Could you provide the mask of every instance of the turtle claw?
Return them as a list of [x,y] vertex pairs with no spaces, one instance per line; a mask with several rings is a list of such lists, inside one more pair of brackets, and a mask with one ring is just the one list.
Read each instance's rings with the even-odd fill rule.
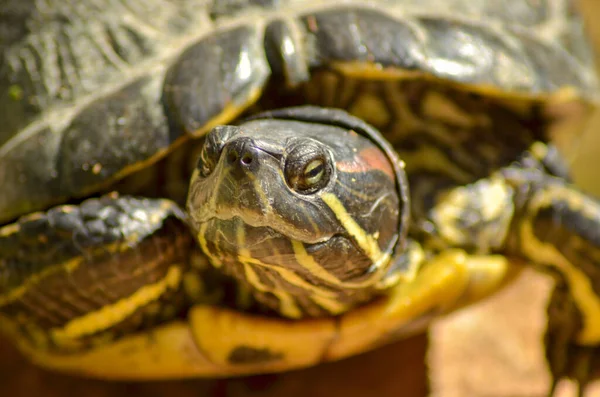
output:
[[577,343],[576,338],[582,325],[581,316],[565,284],[559,282],[554,290],[548,306],[548,326],[545,337],[546,356],[551,374],[552,380],[548,395],[550,397],[555,396],[558,383],[564,379],[572,379],[577,385],[577,396],[584,397],[588,383],[600,373],[600,346],[584,346]]
[[557,385],[562,380],[568,378],[572,380],[576,383],[578,397],[584,397],[589,383],[594,378],[594,374],[598,374],[600,369],[600,347],[586,347],[573,344],[567,347],[566,361],[562,373],[556,373],[552,372],[552,385],[550,389],[549,396],[551,397],[555,395]]

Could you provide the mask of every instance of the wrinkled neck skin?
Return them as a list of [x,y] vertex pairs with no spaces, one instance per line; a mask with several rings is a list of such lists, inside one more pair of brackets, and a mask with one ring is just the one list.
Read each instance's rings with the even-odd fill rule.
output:
[[[292,318],[338,314],[372,298],[381,290],[398,237],[400,206],[394,175],[388,159],[378,147],[366,138],[339,128],[326,125],[276,120],[257,120],[238,126],[217,127],[208,135],[205,147],[191,181],[187,207],[198,242],[213,266],[234,277],[250,290],[259,303],[281,315]],[[313,187],[307,182],[319,180]]]

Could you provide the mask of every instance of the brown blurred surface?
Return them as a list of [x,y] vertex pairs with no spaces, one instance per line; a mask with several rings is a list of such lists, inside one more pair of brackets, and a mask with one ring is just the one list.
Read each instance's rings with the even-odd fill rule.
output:
[[[546,305],[552,286],[552,279],[526,269],[517,280],[489,299],[437,322],[431,327],[430,336],[431,341],[428,356],[432,395],[438,397],[541,397],[546,395],[550,380],[545,362],[542,341],[546,319]],[[576,397],[574,385],[567,381],[561,383],[557,397]],[[596,382],[588,390],[589,396],[600,396],[600,383]]]

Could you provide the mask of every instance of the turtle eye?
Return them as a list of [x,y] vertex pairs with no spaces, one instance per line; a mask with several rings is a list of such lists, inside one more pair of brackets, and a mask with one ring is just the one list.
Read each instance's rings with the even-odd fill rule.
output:
[[324,186],[328,183],[331,172],[330,158],[325,150],[314,142],[304,142],[295,145],[290,149],[285,158],[285,175],[288,185],[294,190],[300,193],[307,194],[313,193]]

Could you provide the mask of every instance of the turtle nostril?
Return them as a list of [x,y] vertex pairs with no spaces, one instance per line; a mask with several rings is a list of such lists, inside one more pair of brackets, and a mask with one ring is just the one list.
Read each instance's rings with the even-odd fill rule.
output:
[[249,171],[255,164],[258,158],[257,156],[256,149],[251,142],[246,139],[238,139],[230,144],[227,149],[225,160],[232,169],[244,170]]
[[247,165],[251,164],[253,159],[251,153],[245,152],[241,159],[242,164]]
[[233,163],[237,161],[238,157],[238,155],[236,151],[235,150],[231,150],[227,155],[227,159],[229,163]]

